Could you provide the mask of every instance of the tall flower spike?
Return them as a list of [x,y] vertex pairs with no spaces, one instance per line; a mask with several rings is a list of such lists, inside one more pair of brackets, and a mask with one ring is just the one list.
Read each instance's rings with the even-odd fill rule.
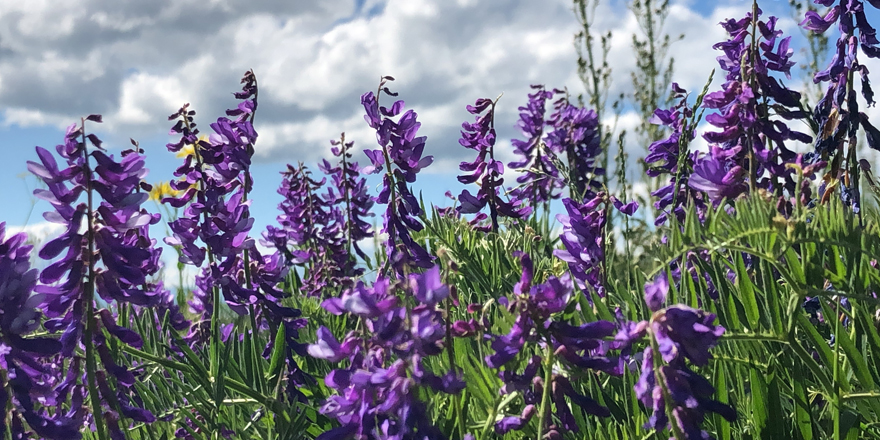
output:
[[[100,122],[100,116],[94,115],[84,119],[79,127],[72,125],[68,128],[64,144],[55,147],[68,168],[60,169],[52,154],[42,148],[36,147],[41,163],[29,162],[28,169],[46,183],[49,189],[34,191],[37,196],[50,202],[55,210],[44,215],[45,219],[66,225],[67,230],[58,237],[46,243],[38,255],[51,263],[40,275],[41,284],[34,289],[45,296],[44,306],[48,319],[43,325],[51,332],[63,330],[60,340],[62,357],[71,358],[80,343],[85,347],[88,396],[96,429],[118,432],[120,415],[115,411],[120,397],[133,391],[134,377],[126,368],[118,365],[107,350],[102,328],[120,342],[139,348],[142,342],[138,334],[117,324],[107,309],[98,309],[96,295],[108,302],[127,303],[144,306],[158,306],[164,294],[161,284],[153,285],[148,280],[157,273],[159,252],[153,248],[154,242],[142,236],[143,228],[159,220],[139,206],[148,198],[149,186],[142,181],[147,171],[139,151],[123,150],[120,162],[105,153],[97,136],[85,132],[85,120]],[[148,411],[138,410],[123,414],[137,421],[149,423],[156,419]],[[81,362],[71,362],[74,378],[81,376]],[[80,392],[83,387],[73,387],[76,393],[71,400],[84,399]],[[86,201],[72,206],[85,193]],[[90,152],[87,142],[95,146]]]
[[705,117],[707,122],[720,130],[703,133],[705,140],[725,150],[725,154],[715,151],[694,171],[701,177],[695,187],[693,178],[691,188],[705,191],[716,205],[724,197],[731,199],[749,190],[764,189],[779,197],[795,192],[795,182],[786,164],[796,159],[790,145],[794,142],[811,142],[811,136],[791,129],[779,119],[804,120],[809,116],[803,110],[799,93],[788,89],[773,73],[790,78],[793,50],[789,48],[790,37],[780,38],[783,32],[777,29],[777,17],[760,20],[761,10],[756,7],[742,19],[725,21],[720,24],[730,34],[728,39],[713,46],[724,53],[718,59],[721,68],[727,72],[722,89],[705,95],[702,107],[719,110]]
[[468,105],[467,109],[469,113],[477,115],[474,123],[463,123],[459,143],[463,146],[477,151],[477,158],[472,162],[461,162],[458,168],[466,174],[458,176],[458,180],[463,184],[478,183],[480,188],[475,197],[467,189],[463,190],[459,197],[460,205],[456,208],[461,214],[477,214],[488,204],[493,232],[498,232],[498,215],[513,218],[520,218],[528,215],[531,211],[531,207],[521,205],[516,198],[510,201],[502,200],[498,190],[503,188],[503,163],[495,159],[494,152],[496,137],[494,125],[494,117],[496,101],[483,98],[477,100],[473,106]]
[[522,158],[507,165],[512,168],[525,170],[523,174],[516,179],[519,185],[512,193],[513,196],[521,200],[528,200],[534,208],[539,204],[547,202],[560,196],[560,189],[564,186],[559,177],[559,171],[554,161],[559,151],[552,151],[544,143],[546,101],[553,97],[553,92],[545,90],[543,85],[532,85],[531,88],[536,91],[528,95],[529,101],[526,106],[519,107],[520,115],[517,127],[521,129],[525,139],[515,139],[511,141],[515,151],[513,152]]
[[675,215],[680,222],[684,219],[685,207],[692,202],[700,213],[706,210],[706,203],[703,195],[689,187],[688,182],[693,163],[693,156],[687,155],[688,145],[694,138],[694,129],[686,125],[694,113],[687,103],[687,92],[676,83],[672,83],[673,98],[678,102],[670,109],[656,109],[650,123],[667,126],[672,130],[668,138],[653,142],[649,147],[649,152],[644,161],[652,165],[645,173],[650,177],[669,176],[668,184],[650,194],[657,198],[653,206],[658,212],[654,223],[658,226],[666,222],[670,214]]
[[570,103],[567,92],[563,90],[554,90],[554,93],[561,95],[554,103],[554,110],[547,122],[554,129],[547,135],[547,146],[552,151],[565,153],[568,161],[569,187],[570,197],[578,201],[589,200],[596,196],[596,192],[602,187],[602,182],[598,179],[606,173],[597,161],[601,151],[601,140],[599,136],[599,120],[596,112]]
[[25,423],[39,436],[50,439],[81,439],[79,430],[82,420],[60,411],[53,416],[35,403],[57,401],[57,393],[53,389],[53,384],[48,378],[59,373],[48,363],[41,362],[40,358],[56,355],[62,349],[58,339],[30,336],[39,326],[41,315],[37,308],[45,298],[42,294],[31,295],[37,283],[38,273],[36,269],[31,269],[29,258],[33,246],[24,245],[27,237],[24,233],[7,235],[5,222],[0,222],[0,407],[11,409],[11,413],[0,419],[0,432],[12,433],[12,438],[26,438]]
[[[614,333],[615,325],[607,321],[599,321],[578,325],[573,325],[559,319],[558,314],[565,309],[573,293],[571,283],[567,276],[562,278],[550,277],[544,283],[534,284],[534,266],[528,254],[515,251],[514,256],[520,259],[523,272],[521,279],[513,288],[514,297],[504,300],[509,310],[517,312],[515,320],[508,333],[503,335],[487,334],[493,352],[485,357],[486,365],[492,368],[506,368],[499,371],[499,376],[505,384],[500,391],[502,395],[522,391],[525,405],[521,414],[504,417],[495,424],[495,432],[500,434],[524,428],[534,414],[535,405],[541,404],[542,389],[546,386],[552,390],[552,402],[556,408],[556,417],[560,419],[565,429],[575,432],[579,429],[569,408],[569,402],[578,406],[586,413],[602,417],[610,416],[610,412],[592,399],[577,392],[566,378],[557,374],[537,376],[542,357],[533,355],[520,374],[515,368],[515,358],[522,352],[529,352],[541,346],[545,346],[546,356],[558,355],[566,362],[579,368],[596,370],[615,375],[621,374],[619,362],[606,356],[602,350],[600,340]],[[550,377],[551,383],[544,383],[540,377]],[[543,369],[553,363],[545,360]],[[541,417],[543,423],[547,418]]]
[[[869,107],[875,104],[866,66],[858,60],[859,48],[868,58],[880,58],[880,43],[876,36],[876,29],[868,23],[864,0],[824,0],[816,3],[831,7],[822,17],[816,11],[808,11],[800,26],[818,33],[824,33],[837,21],[839,36],[836,42],[834,55],[828,67],[814,76],[814,83],[828,82],[824,97],[816,104],[813,115],[820,129],[814,143],[815,151],[806,159],[810,163],[825,161],[832,165],[827,178],[835,182],[840,181],[840,195],[843,202],[851,206],[854,212],[859,212],[860,198],[859,184],[860,169],[857,151],[857,133],[860,126],[866,131],[868,147],[880,151],[880,136],[865,114],[860,111],[855,85],[857,73],[860,78],[862,95]],[[880,7],[880,3],[874,0],[868,2],[875,8]]]
[[[376,199],[377,203],[387,205],[383,218],[383,227],[381,232],[387,234],[386,249],[388,257],[385,267],[392,267],[398,275],[403,274],[405,266],[427,268],[433,265],[431,256],[424,247],[412,238],[411,231],[420,231],[424,227],[418,218],[422,213],[421,206],[407,184],[415,182],[417,173],[434,162],[432,156],[423,156],[426,136],[415,137],[421,124],[417,120],[417,114],[411,109],[402,114],[404,107],[404,101],[400,100],[394,102],[390,108],[379,107],[378,96],[370,92],[361,96],[361,102],[366,111],[365,119],[371,128],[375,130],[377,141],[381,148],[377,150],[364,150],[373,164],[363,170],[368,173],[378,172],[387,167],[383,180],[383,187]],[[391,96],[396,96],[385,85],[392,77],[383,77],[380,83],[378,94],[385,93]],[[391,119],[400,116],[396,121]]]
[[561,214],[557,215],[557,219],[563,225],[563,232],[560,238],[565,249],[554,250],[554,255],[568,264],[574,278],[581,289],[596,293],[600,298],[605,296],[604,268],[605,258],[605,235],[606,211],[605,206],[609,203],[625,215],[632,215],[639,206],[636,202],[624,204],[612,196],[608,196],[603,192],[599,192],[593,199],[581,204],[576,202],[570,198],[563,199],[563,203],[566,209],[567,215]]
[[309,269],[304,288],[307,295],[317,297],[328,284],[334,285],[350,276],[355,269],[346,252],[342,213],[331,201],[318,193],[326,182],[326,178],[319,181],[313,179],[309,170],[301,163],[295,168],[289,165],[278,192],[285,199],[278,205],[282,212],[277,219],[281,227],[277,228],[270,226],[265,235],[267,244],[274,246],[281,254],[285,255],[289,263],[303,265],[308,262]]
[[325,201],[338,208],[339,214],[334,217],[335,227],[342,231],[345,248],[345,252],[336,256],[338,265],[342,270],[342,275],[347,278],[357,277],[363,273],[363,269],[356,267],[356,261],[352,251],[366,261],[367,256],[359,246],[360,241],[373,236],[373,231],[370,224],[364,218],[373,216],[371,209],[374,202],[367,190],[366,179],[361,176],[361,170],[357,162],[351,162],[352,155],[350,151],[353,146],[354,142],[346,142],[344,133],[342,133],[339,141],[331,140],[332,154],[340,159],[335,166],[324,160],[318,165],[324,173],[330,177],[334,186],[327,186],[327,192],[322,195]]

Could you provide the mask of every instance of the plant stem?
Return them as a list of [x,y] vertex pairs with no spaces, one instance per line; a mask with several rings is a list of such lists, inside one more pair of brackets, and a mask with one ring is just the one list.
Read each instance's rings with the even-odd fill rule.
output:
[[94,324],[95,268],[95,235],[92,175],[90,167],[84,123],[85,119],[81,118],[81,131],[86,185],[87,203],[87,224],[88,258],[87,264],[88,270],[86,286],[83,293],[85,305],[85,310],[83,314],[85,320],[84,341],[86,356],[86,369],[90,404],[98,438],[102,440],[108,440],[102,412],[96,375],[97,369],[96,355],[93,342],[94,330]]
[[551,405],[550,398],[550,393],[552,377],[553,355],[551,345],[548,343],[546,350],[546,356],[544,364],[544,380],[541,404],[539,411],[539,424],[536,439],[541,440],[545,431],[545,426],[549,418],[548,413]]

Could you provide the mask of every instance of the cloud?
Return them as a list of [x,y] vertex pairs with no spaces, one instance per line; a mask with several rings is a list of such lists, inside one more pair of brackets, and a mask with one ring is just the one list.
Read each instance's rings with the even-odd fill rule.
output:
[[[190,102],[203,129],[226,109],[235,105],[232,95],[244,70],[255,69],[260,87],[256,160],[263,162],[312,162],[328,153],[328,141],[344,130],[359,148],[373,148],[375,138],[362,119],[359,95],[376,87],[380,75],[396,76],[392,87],[418,114],[436,162],[427,172],[452,173],[469,152],[457,144],[461,122],[473,118],[464,109],[477,98],[503,95],[495,118],[500,142],[519,135],[514,125],[531,83],[542,83],[552,87],[567,87],[575,97],[584,90],[577,75],[573,34],[579,29],[568,0],[545,1],[337,0],[278,2],[267,0],[167,0],[150,2],[111,0],[72,0],[65,2],[0,0],[0,100],[6,104],[2,114],[4,124],[62,127],[88,113],[104,113],[105,124],[99,128],[111,143],[164,135],[170,127],[166,117],[186,102]],[[718,21],[743,15],[749,5],[741,2],[718,6],[706,16],[684,1],[672,5],[665,29],[688,38],[673,44],[669,54],[676,59],[675,80],[692,91],[700,88],[716,62],[710,44],[725,38]],[[612,31],[610,61],[614,69],[611,96],[632,91],[628,73],[635,67],[631,46],[631,34],[641,32],[635,19],[620,1],[600,3],[594,28],[597,32]]]

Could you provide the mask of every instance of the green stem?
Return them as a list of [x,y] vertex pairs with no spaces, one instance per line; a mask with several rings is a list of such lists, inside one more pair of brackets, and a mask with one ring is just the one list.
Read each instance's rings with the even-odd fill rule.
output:
[[553,355],[551,345],[548,344],[546,350],[546,356],[544,364],[544,381],[542,393],[542,398],[539,411],[539,424],[536,439],[541,440],[545,431],[545,426],[549,418],[548,415],[551,406],[550,395],[552,377]]
[[84,123],[85,119],[81,119],[81,132],[83,149],[84,169],[86,183],[87,205],[88,270],[86,286],[83,293],[85,305],[84,316],[85,320],[84,341],[86,356],[86,369],[90,403],[96,428],[96,432],[99,439],[108,440],[100,399],[96,376],[97,368],[96,355],[93,340],[94,328],[95,264],[95,233],[92,182],[92,175],[90,167]]
[[[840,418],[842,410],[842,401],[840,385],[840,344],[839,340],[841,320],[838,316],[835,316],[835,334],[833,376],[833,398],[834,402],[833,421],[834,440],[842,440],[841,426],[841,422]],[[837,296],[835,312],[841,310],[840,296]]]

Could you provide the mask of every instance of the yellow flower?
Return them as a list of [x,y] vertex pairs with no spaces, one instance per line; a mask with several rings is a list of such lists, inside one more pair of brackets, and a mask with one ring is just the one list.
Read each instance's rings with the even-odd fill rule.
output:
[[152,190],[150,191],[149,198],[155,201],[161,201],[161,199],[168,197],[175,197],[182,193],[182,191],[174,190],[167,181],[162,181],[154,184]]

